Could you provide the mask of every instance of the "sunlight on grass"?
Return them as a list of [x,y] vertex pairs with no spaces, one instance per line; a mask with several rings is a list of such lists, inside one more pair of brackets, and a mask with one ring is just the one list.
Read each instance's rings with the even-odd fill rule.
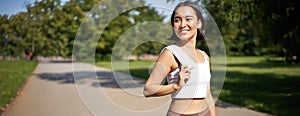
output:
[[270,113],[276,115],[293,115],[298,114],[299,105],[296,106],[294,102],[300,102],[299,98],[300,90],[300,86],[297,84],[300,83],[300,64],[290,64],[283,61],[279,58],[269,60],[269,58],[261,57],[228,57],[227,64],[227,69],[226,78],[224,84],[223,89],[219,98],[228,102],[247,107],[255,110]]

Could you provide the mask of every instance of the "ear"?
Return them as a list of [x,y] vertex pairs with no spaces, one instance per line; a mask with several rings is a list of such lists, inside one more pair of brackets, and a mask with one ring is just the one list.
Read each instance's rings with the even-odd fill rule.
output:
[[198,24],[198,28],[201,29],[202,27],[202,23],[201,19],[199,19]]

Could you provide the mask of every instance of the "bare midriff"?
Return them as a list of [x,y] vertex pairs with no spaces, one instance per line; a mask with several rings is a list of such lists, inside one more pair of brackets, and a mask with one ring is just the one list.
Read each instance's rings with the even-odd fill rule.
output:
[[202,98],[194,98],[182,99],[174,98],[173,97],[172,102],[169,109],[170,110],[177,113],[184,114],[193,114],[201,112],[208,109],[208,105],[207,104],[206,99]]

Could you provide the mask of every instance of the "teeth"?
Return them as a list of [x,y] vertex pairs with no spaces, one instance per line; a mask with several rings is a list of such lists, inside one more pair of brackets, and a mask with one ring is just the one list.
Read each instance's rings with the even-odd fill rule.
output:
[[189,29],[182,29],[184,30],[180,30],[183,31],[189,31]]
[[188,30],[182,30],[179,32],[188,32]]

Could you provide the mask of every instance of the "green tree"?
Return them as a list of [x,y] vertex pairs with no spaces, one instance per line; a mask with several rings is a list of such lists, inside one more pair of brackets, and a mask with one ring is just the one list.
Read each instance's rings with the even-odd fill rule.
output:
[[[18,56],[25,55],[30,57],[30,60],[34,56],[61,56],[68,57],[72,55],[72,50],[82,53],[82,54],[78,56],[85,57],[85,51],[96,48],[96,52],[102,56],[107,56],[111,54],[112,48],[119,37],[123,33],[129,28],[137,24],[149,21],[159,21],[161,22],[164,17],[157,13],[154,8],[146,7],[139,7],[144,6],[145,2],[143,0],[123,1],[118,1],[118,3],[108,0],[101,2],[101,6],[95,7],[100,0],[71,0],[63,4],[62,4],[60,0],[40,0],[26,6],[28,12],[21,12],[15,15],[9,16],[11,17],[5,15],[0,17],[1,26],[0,30],[1,34],[0,38],[2,47],[0,51],[1,56]],[[160,45],[150,43],[145,45],[154,50],[158,50]],[[85,50],[75,48],[81,48],[77,46],[90,47]],[[100,40],[96,43],[83,38],[88,38],[95,41]],[[79,42],[74,43],[75,36],[78,38]],[[81,24],[85,28],[77,30]],[[146,53],[152,53],[148,50],[141,50]],[[118,17],[112,17],[111,16],[118,13]],[[111,10],[107,8],[118,8],[115,10]],[[153,34],[160,32],[151,32]],[[143,52],[135,52],[139,54]],[[107,19],[108,16],[112,19]],[[90,10],[94,10],[91,13]]]
[[264,51],[261,51],[259,43],[257,41],[258,38],[254,37],[253,32],[253,31],[250,27],[253,21],[252,22],[251,16],[257,12],[256,5],[254,0],[242,0],[238,1],[226,0],[203,0],[203,4],[208,10],[212,15],[219,27],[223,35],[224,40],[226,47],[227,54],[232,55],[259,55]]
[[263,1],[257,2],[258,10],[261,12],[257,14],[256,13],[256,17],[260,17],[260,20],[256,20],[254,24],[258,25],[259,24],[261,28],[256,28],[255,33],[258,37],[262,37],[260,42],[264,45],[268,45],[268,50],[272,53],[273,53],[277,54],[281,56],[285,56],[287,61],[296,62],[300,62],[300,53],[297,51],[300,49],[299,45],[300,43],[300,39],[299,35],[300,31],[299,27],[300,25],[298,21],[299,21],[299,17],[297,16],[300,12],[299,6],[300,2],[295,0],[287,0],[283,2],[284,1],[276,0],[267,0]]
[[28,38],[32,35],[28,34],[30,30],[28,30],[28,26],[29,20],[28,22],[28,17],[27,13],[20,13],[16,15],[10,17],[7,30],[5,36],[6,34],[7,45],[6,43],[7,52],[9,52],[9,54],[5,54],[5,55],[17,57],[15,56],[21,56],[23,53],[29,56],[26,58],[30,59],[32,55],[29,55],[33,53],[30,53],[30,51],[33,47],[26,44],[25,45],[26,41],[31,43],[35,41],[31,40],[32,39],[26,39]]
[[[101,35],[97,45],[97,54],[101,57],[103,58],[111,54],[111,53],[116,41],[118,40],[121,35],[131,27],[141,23],[144,23],[150,21],[157,21],[161,22],[164,18],[162,15],[158,14],[156,10],[147,6],[143,6],[145,7],[138,7],[130,10],[130,9],[124,10],[126,11],[122,13],[112,20],[105,28]],[[93,15],[96,17],[95,24],[98,25],[98,29],[101,30],[102,27],[97,24],[103,24],[104,16],[102,19],[102,16],[98,14],[100,13],[98,12],[102,12],[102,14],[111,14],[111,12],[116,12],[114,11],[109,11],[112,10],[107,8],[114,8],[115,3],[111,5],[111,4],[107,3],[106,6],[102,6],[99,10],[102,10],[97,12],[97,9],[94,9],[95,11]],[[139,49],[133,54],[138,55],[142,53],[149,53],[149,48],[153,50],[161,49],[161,46],[153,44],[144,44],[148,47],[143,47],[148,49]],[[117,3],[123,6],[125,8],[129,8],[129,6],[131,5],[135,6],[135,5],[139,4],[144,5],[144,1],[140,0],[138,0],[133,2],[127,3]],[[134,39],[132,40],[130,44],[133,45],[138,43],[140,39],[145,39],[145,36],[137,37],[133,35],[132,36],[136,38]],[[163,32],[161,32],[155,31],[157,32],[152,32],[152,34],[161,33]],[[152,31],[155,27],[151,28],[146,31]],[[127,50],[121,50],[120,53],[124,52]],[[118,10],[122,10],[123,9],[116,9]],[[127,2],[129,1],[125,1],[123,2]],[[110,16],[106,16],[104,17],[108,17]],[[129,5],[125,6],[123,5]],[[103,22],[98,22],[101,21]]]
[[9,50],[8,49],[9,42],[8,35],[9,26],[8,22],[9,23],[8,15],[1,15],[0,18],[0,35],[1,33],[0,38],[1,45],[0,54],[2,56],[7,56]]

